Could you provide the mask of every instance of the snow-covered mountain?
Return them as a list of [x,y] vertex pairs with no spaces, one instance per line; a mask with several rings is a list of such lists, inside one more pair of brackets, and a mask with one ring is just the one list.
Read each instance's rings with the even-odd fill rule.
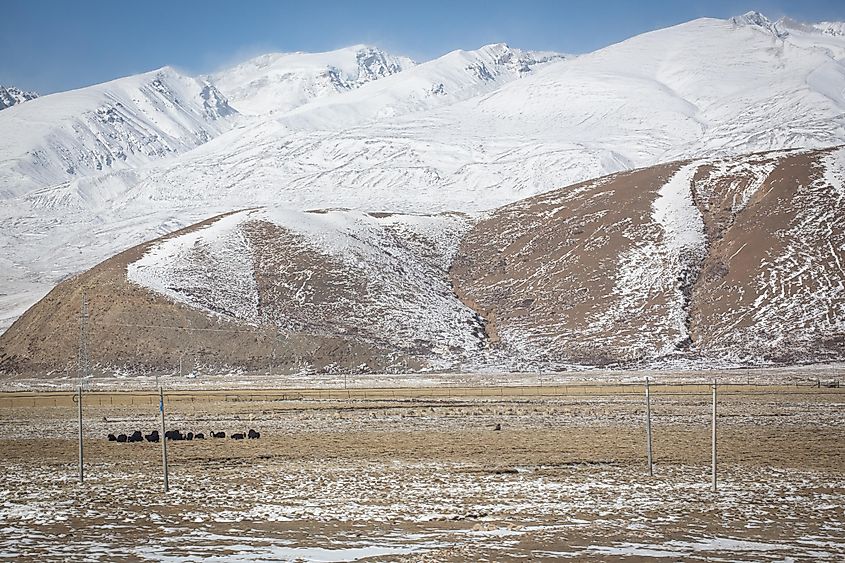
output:
[[316,99],[279,118],[279,122],[292,129],[309,131],[318,130],[340,130],[374,121],[382,121],[447,106],[492,92],[515,79],[526,77],[536,70],[552,62],[565,60],[568,56],[559,53],[524,51],[502,43],[487,45],[472,51],[457,50],[379,81],[366,84],[354,92],[339,96]]
[[214,86],[165,67],[155,71],[73,91],[44,96],[10,108],[0,114],[0,195],[7,199],[46,186],[57,186],[76,178],[96,175],[108,170],[136,168],[152,161],[182,153],[208,141],[231,127],[231,117],[236,113]]
[[395,74],[414,66],[414,61],[405,57],[392,56],[375,47],[363,45],[358,45],[325,53],[274,53],[266,54],[212,74],[207,77],[229,100],[232,105],[244,114],[268,114],[286,112],[315,99],[351,90],[371,81]]
[[[845,66],[841,62],[845,39],[814,32],[793,32],[781,39],[762,27],[723,20],[703,19],[639,36],[593,53],[539,65],[531,73],[503,72],[509,79],[498,82],[478,79],[494,72],[468,72],[464,53],[455,53],[339,95],[317,99],[284,114],[226,134],[170,165],[146,171],[130,183],[134,189],[109,204],[118,207],[151,200],[173,207],[205,201],[225,201],[228,205],[281,204],[299,208],[328,205],[368,208],[375,202],[384,208],[412,210],[487,209],[516,199],[611,172],[682,158],[788,148],[826,147],[845,141]],[[444,89],[447,99],[423,95],[448,75],[453,79]],[[101,183],[77,186],[82,201],[103,188]]]
[[829,22],[805,23],[786,17],[773,21],[757,11],[750,11],[742,15],[731,18],[731,22],[737,25],[755,26],[770,32],[779,38],[784,38],[795,32],[802,34],[827,35],[833,37],[845,37],[845,22]]
[[37,98],[38,94],[34,92],[24,91],[14,87],[0,85],[0,110],[5,109],[17,104]]
[[[92,87],[96,103],[75,102],[81,91],[47,96],[0,112],[0,263],[0,326],[13,320],[58,281],[126,248],[218,213],[262,205],[300,210],[329,207],[430,214],[445,211],[476,212],[602,175],[671,160],[741,154],[771,149],[828,147],[845,142],[845,43],[835,23],[806,25],[749,16],[730,20],[701,19],[650,33],[577,57],[525,52],[501,44],[451,53],[420,65],[360,46],[320,55],[269,55],[198,80],[181,77],[197,93],[210,83],[243,114],[199,120],[196,134],[151,137],[150,143],[126,142],[123,127],[85,136],[81,156],[73,124],[82,121],[86,132],[111,83]],[[133,111],[133,125],[146,132],[158,130],[153,119],[173,120],[172,111]],[[178,96],[190,116],[205,113],[190,95]],[[121,80],[143,84],[153,73]],[[127,160],[105,159],[122,150]]]

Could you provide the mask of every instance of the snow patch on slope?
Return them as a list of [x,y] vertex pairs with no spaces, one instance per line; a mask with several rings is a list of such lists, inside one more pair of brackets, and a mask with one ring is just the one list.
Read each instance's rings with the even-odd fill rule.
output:
[[249,243],[239,227],[247,212],[241,212],[220,219],[205,227],[153,244],[141,259],[127,266],[127,279],[164,295],[175,301],[213,313],[235,318],[248,323],[255,323],[258,318],[258,292],[253,273]]
[[824,171],[822,182],[831,187],[838,196],[838,202],[841,204],[845,198],[845,149],[838,149],[823,157],[822,164]]
[[691,189],[693,176],[700,166],[696,163],[687,165],[677,172],[658,192],[658,197],[654,204],[653,219],[662,227],[664,232],[663,243],[666,249],[676,255],[690,252],[697,253],[703,251],[704,241],[704,225],[702,217],[694,202]]
[[662,229],[662,236],[657,240],[643,242],[620,257],[616,281],[616,293],[620,295],[617,314],[634,315],[641,311],[651,299],[663,295],[668,302],[662,314],[649,316],[649,332],[664,333],[664,350],[654,351],[654,355],[667,355],[675,351],[677,346],[689,339],[688,320],[689,297],[687,293],[697,275],[700,264],[706,253],[706,243],[703,218],[693,199],[692,181],[700,163],[683,166],[659,191],[652,209],[652,220]]

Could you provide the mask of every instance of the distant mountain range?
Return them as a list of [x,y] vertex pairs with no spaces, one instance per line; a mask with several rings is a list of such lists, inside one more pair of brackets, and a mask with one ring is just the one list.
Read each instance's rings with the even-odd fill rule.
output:
[[[533,196],[600,177],[658,165],[684,171],[692,160],[698,173],[711,168],[758,169],[754,152],[825,149],[845,144],[845,24],[833,22],[806,24],[751,13],[727,20],[702,19],[644,34],[591,53],[578,56],[524,51],[502,44],[451,53],[421,64],[362,45],[325,53],[268,54],[206,76],[186,77],[170,67],[82,89],[40,97],[0,111],[0,328],[6,327],[61,280],[124,250],[210,217],[240,209],[266,207],[269,225],[312,209],[344,208],[343,217],[369,217],[376,232],[408,231],[411,227],[384,227],[384,217],[425,217],[425,236],[467,245],[496,209],[528,204]],[[488,347],[490,335],[478,332],[492,298],[480,283],[489,275],[462,261],[456,249],[455,260],[476,273],[455,291],[479,306],[421,337],[420,352],[405,357],[417,367],[464,365],[467,346]],[[675,328],[649,343],[619,342],[619,349],[591,359],[577,353],[559,333],[525,337],[532,342],[548,338],[546,357],[526,349],[517,356],[532,365],[649,361],[700,347],[707,332]],[[838,157],[813,156],[795,182],[810,189],[817,167],[825,169],[831,191],[842,176]],[[419,290],[417,305],[394,305],[409,315],[439,315],[452,307],[452,296],[438,306],[423,299],[427,292]],[[226,309],[234,322],[266,324],[270,320],[221,305],[180,300],[199,311]],[[437,287],[452,251],[437,249],[437,267],[421,264],[424,286]],[[675,304],[693,316],[696,281],[684,280],[685,298],[648,315],[678,315]],[[793,357],[748,345],[748,361]],[[631,241],[669,227],[656,218],[647,229],[630,231]],[[454,350],[434,360],[426,348],[454,339]],[[694,200],[702,221],[731,221]],[[828,358],[835,347],[819,344],[807,357]],[[297,324],[280,313],[273,322],[279,329],[293,330]],[[747,195],[734,186],[733,200],[717,203],[730,208]],[[478,248],[479,257],[506,251],[506,247]],[[180,302],[165,285],[147,288]],[[615,198],[598,192],[589,196],[616,206]],[[503,339],[515,325],[494,323]],[[827,310],[837,325],[841,310],[834,303]],[[829,255],[841,259],[843,248],[830,243]],[[747,229],[748,236],[774,236],[775,232]],[[738,347],[725,357],[745,362]],[[770,275],[784,264],[765,262]],[[830,289],[842,272],[833,268]],[[496,297],[501,307],[521,309]],[[359,314],[386,315],[380,308]],[[595,284],[597,278],[583,278],[578,283]],[[675,267],[661,259],[654,267]],[[825,204],[841,209],[835,197]],[[465,325],[471,332],[448,332]],[[636,224],[634,216],[617,220]],[[560,193],[582,193],[582,187]]]
[[15,87],[0,85],[0,110],[2,110],[23,102],[37,98],[38,94],[34,92],[23,91]]

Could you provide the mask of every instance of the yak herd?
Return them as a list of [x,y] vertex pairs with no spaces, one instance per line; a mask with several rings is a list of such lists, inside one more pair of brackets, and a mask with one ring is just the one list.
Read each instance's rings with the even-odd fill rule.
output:
[[[161,438],[160,434],[156,429],[149,434],[142,434],[141,431],[137,430],[130,434],[108,434],[108,442],[128,443],[141,442],[145,440],[148,442],[159,442]],[[201,440],[205,439],[204,433],[195,433],[191,432],[183,433],[179,430],[170,430],[165,432],[165,439],[177,441],[186,441]],[[246,433],[235,433],[231,434],[230,438],[235,440],[252,439],[257,439],[261,437],[260,432],[251,429]],[[212,431],[209,435],[213,438],[226,438],[226,432],[216,432]]]

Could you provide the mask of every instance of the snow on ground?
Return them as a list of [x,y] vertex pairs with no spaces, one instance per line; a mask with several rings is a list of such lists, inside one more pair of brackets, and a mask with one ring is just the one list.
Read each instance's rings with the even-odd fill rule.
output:
[[5,451],[0,463],[0,554],[23,559],[82,557],[92,560],[238,559],[248,561],[298,557],[349,558],[381,553],[391,560],[419,561],[541,559],[556,557],[587,559],[652,555],[669,560],[795,560],[840,561],[845,553],[845,477],[841,468],[842,389],[819,389],[805,385],[771,385],[771,374],[758,374],[761,387],[719,386],[718,493],[710,490],[710,397],[708,384],[677,388],[651,387],[655,464],[653,477],[646,472],[642,386],[633,393],[614,386],[519,389],[512,384],[489,393],[487,378],[475,376],[475,388],[444,389],[442,380],[423,390],[414,386],[418,378],[362,398],[365,383],[350,398],[338,384],[331,399],[316,389],[306,398],[293,389],[231,389],[211,396],[195,387],[177,394],[166,381],[168,426],[188,431],[260,429],[260,440],[207,439],[169,443],[170,493],[161,492],[161,445],[107,443],[106,434],[159,425],[155,380],[128,396],[124,384],[84,396],[86,475],[84,486],[77,483],[75,406],[69,394],[8,393],[2,397],[0,439]]
[[[105,463],[91,469],[85,487],[75,485],[71,471],[57,474],[57,468],[4,463],[0,518],[4,531],[0,552],[7,557],[29,558],[83,553],[92,560],[135,558],[145,561],[172,561],[185,559],[253,561],[288,560],[342,561],[382,555],[401,561],[407,556],[485,556],[497,559],[520,556],[586,558],[621,556],[665,559],[757,561],[762,559],[836,561],[845,554],[841,506],[845,482],[822,473],[723,467],[720,494],[711,495],[701,467],[661,466],[658,479],[644,479],[641,471],[612,465],[573,467],[560,472],[538,466],[501,474],[478,472],[471,465],[397,462],[391,463],[353,462],[345,467],[326,463],[262,461],[250,466],[251,479],[243,480],[243,467],[173,468],[171,493],[159,494],[147,468],[114,467]],[[20,487],[27,483],[40,483],[37,491]],[[718,513],[719,525],[707,523]]]

